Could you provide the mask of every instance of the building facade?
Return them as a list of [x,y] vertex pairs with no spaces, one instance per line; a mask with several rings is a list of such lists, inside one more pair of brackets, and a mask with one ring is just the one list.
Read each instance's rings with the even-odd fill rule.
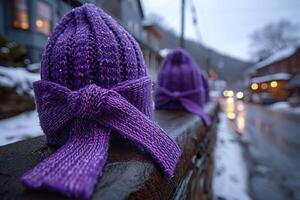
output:
[[287,73],[294,75],[300,73],[300,48],[296,48],[292,47],[290,48],[284,49],[275,54],[268,59],[265,60],[261,62],[256,65],[256,70],[255,75],[258,76],[262,76],[267,74],[271,74],[280,72]]
[[0,3],[0,34],[3,35],[9,39],[21,44],[26,47],[31,62],[39,62],[48,37],[59,19],[72,7],[63,1],[59,0],[2,0]]
[[275,99],[281,101],[286,100],[293,95],[293,91],[294,87],[300,87],[293,84],[293,88],[289,85],[296,82],[294,78],[299,77],[300,71],[300,47],[291,47],[282,50],[276,53],[265,60],[260,62],[255,65],[250,77],[250,89],[255,93],[268,93],[272,95]]
[[133,35],[140,45],[142,51],[144,56],[145,63],[147,67],[149,73],[152,77],[153,81],[156,82],[156,76],[160,62],[162,61],[162,57],[159,53],[160,47],[160,34],[158,28],[153,24],[146,19],[145,18],[142,6],[140,0],[99,0],[93,2],[102,8],[110,14],[128,31]]
[[[26,47],[27,52],[31,63],[40,62],[41,56],[46,44],[47,39],[57,23],[64,14],[74,7],[82,5],[86,1],[74,0],[0,0],[0,35],[7,37],[7,39],[14,41]],[[91,0],[87,2],[91,2],[102,8],[115,18],[118,22],[134,36],[139,43],[144,54],[146,64],[150,73],[154,77],[156,77],[156,72],[162,57],[158,54],[159,46],[159,37],[157,31],[153,31],[155,27],[149,28],[144,26],[145,17],[140,0]]]

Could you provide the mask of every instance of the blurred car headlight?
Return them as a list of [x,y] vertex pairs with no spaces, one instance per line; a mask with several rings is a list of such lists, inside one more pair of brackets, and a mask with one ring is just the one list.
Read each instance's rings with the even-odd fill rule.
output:
[[236,93],[236,98],[238,99],[242,99],[244,97],[244,93],[240,91]]

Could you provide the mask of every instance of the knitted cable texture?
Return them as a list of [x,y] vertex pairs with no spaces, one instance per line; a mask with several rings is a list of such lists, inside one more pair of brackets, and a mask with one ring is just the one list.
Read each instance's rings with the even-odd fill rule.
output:
[[27,187],[40,189],[42,188],[58,192],[69,197],[88,199],[92,194],[97,178],[101,174],[108,156],[109,141],[112,130],[145,149],[154,159],[164,171],[168,177],[172,177],[181,153],[180,149],[177,145],[152,119],[151,80],[147,74],[141,51],[135,40],[104,11],[91,4],[86,4],[73,10],[64,17],[54,31],[48,43],[42,59],[41,70],[42,80],[35,82],[33,86],[36,99],[36,103],[42,129],[46,135],[48,144],[61,146],[56,152],[44,160],[31,170],[24,174],[22,181]]
[[206,81],[206,79],[200,71],[196,63],[193,59],[188,52],[181,48],[177,48],[170,52],[161,64],[160,69],[158,75],[158,85],[155,92],[155,105],[157,109],[185,110],[189,112],[193,113],[199,116],[206,125],[210,125],[211,123],[210,117],[203,110],[203,106],[209,99],[209,93],[208,84]]

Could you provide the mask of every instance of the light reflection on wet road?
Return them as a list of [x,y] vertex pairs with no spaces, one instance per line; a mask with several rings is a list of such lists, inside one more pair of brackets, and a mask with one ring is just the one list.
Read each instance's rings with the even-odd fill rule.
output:
[[249,158],[250,180],[249,184],[253,199],[263,200],[268,199],[277,200],[296,199],[300,199],[300,115],[297,115],[280,111],[269,110],[266,106],[248,104],[241,101],[237,101],[231,98],[228,98],[222,101],[222,106],[228,118],[233,122],[232,127],[240,134],[242,139],[245,143],[246,154]]

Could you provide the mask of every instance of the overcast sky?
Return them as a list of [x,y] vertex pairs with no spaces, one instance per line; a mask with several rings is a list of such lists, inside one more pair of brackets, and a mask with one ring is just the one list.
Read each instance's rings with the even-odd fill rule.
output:
[[[191,14],[190,3],[192,1],[196,8],[199,27],[202,38],[202,42],[206,45],[220,52],[239,58],[246,60],[250,60],[249,49],[249,35],[255,30],[271,22],[275,22],[281,19],[286,19],[296,24],[300,27],[300,0],[190,0],[186,0],[186,37],[199,41],[197,35],[198,35],[193,27]],[[180,29],[180,6],[181,0],[142,0],[144,11],[146,16],[153,13],[162,17],[166,25],[169,26],[178,33]]]

